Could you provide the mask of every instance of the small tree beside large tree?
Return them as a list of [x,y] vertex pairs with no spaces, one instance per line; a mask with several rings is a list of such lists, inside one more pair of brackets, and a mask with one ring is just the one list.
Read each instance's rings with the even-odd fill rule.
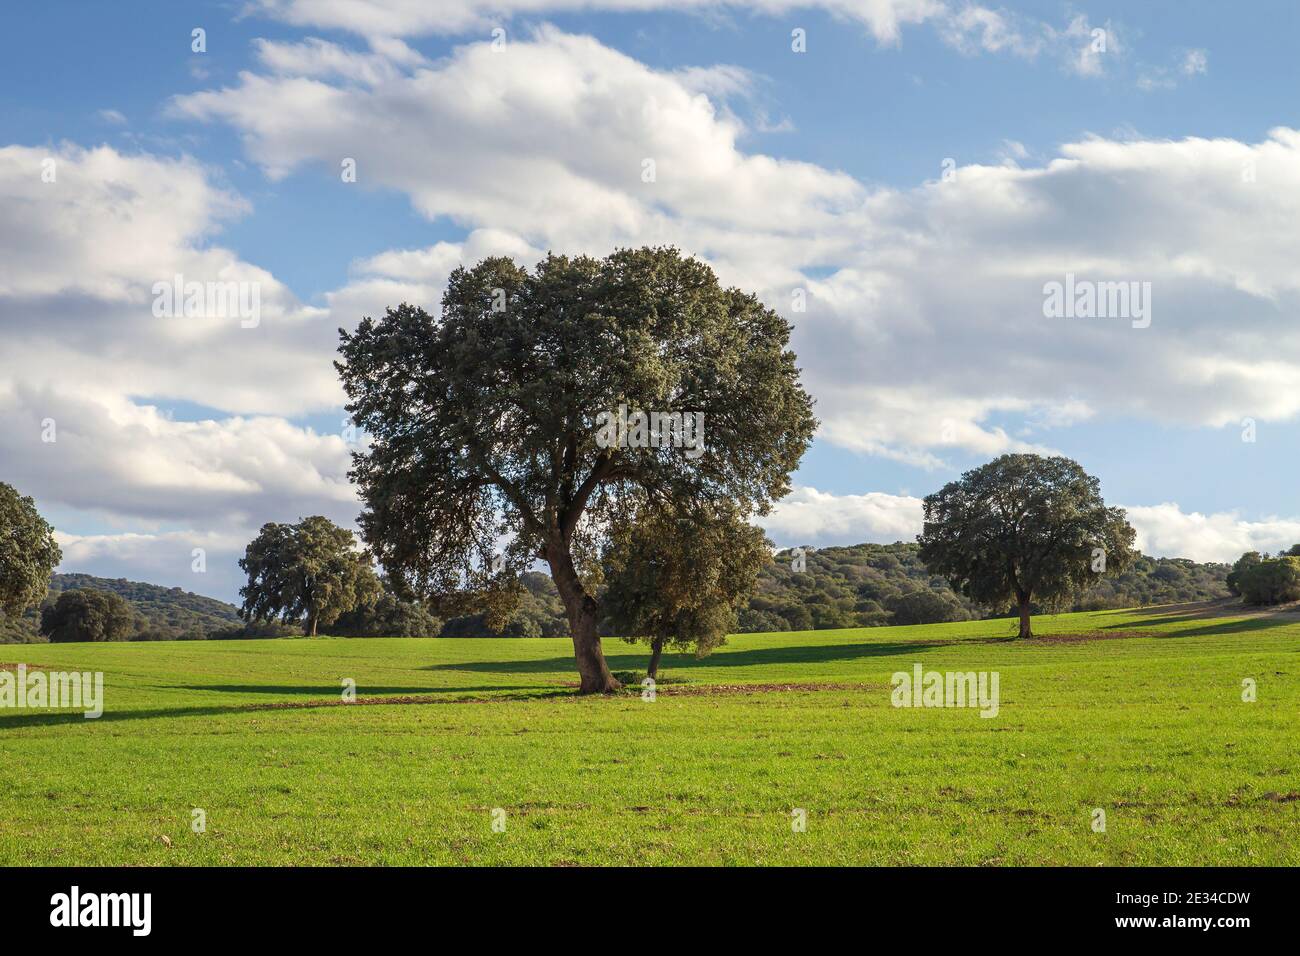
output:
[[[341,330],[340,373],[353,418],[371,439],[351,472],[365,501],[361,533],[392,581],[440,607],[460,593],[507,593],[517,574],[539,559],[547,563],[567,615],[582,692],[608,692],[620,687],[607,668],[598,631],[602,612],[593,574],[613,519],[643,500],[689,513],[728,501],[742,517],[763,513],[783,495],[815,429],[811,399],[801,387],[787,321],[751,294],[721,286],[709,266],[667,248],[618,251],[605,258],[549,256],[531,272],[506,258],[491,258],[451,273],[438,318],[404,303],[378,321],[365,317],[352,334]],[[638,415],[656,415],[657,431]]]
[[263,621],[278,617],[285,622],[302,620],[307,636],[316,636],[319,628],[333,623],[339,616],[358,607],[372,605],[382,594],[382,587],[366,556],[356,550],[354,534],[321,516],[311,516],[296,524],[266,523],[238,563],[248,576],[248,584],[239,590],[244,599],[241,614],[247,621]]
[[631,642],[646,642],[652,649],[646,675],[656,680],[664,646],[693,650],[701,659],[723,643],[727,634],[737,629],[737,609],[753,590],[761,568],[772,560],[770,545],[762,531],[744,522],[731,507],[714,507],[695,512],[648,508],[614,527],[603,559],[604,589],[600,598],[609,630]]
[[11,485],[0,482],[0,612],[17,618],[28,608],[38,605],[46,597],[51,575],[62,559],[61,551],[55,540],[53,527],[41,517],[32,498],[23,496]]
[[1010,453],[971,471],[924,499],[924,528],[919,538],[920,556],[931,572],[946,577],[954,588],[978,602],[996,610],[1012,604],[1019,612],[1019,637],[1031,637],[1031,602],[1049,603],[1083,591],[1101,575],[1120,573],[1133,562],[1135,533],[1122,509],[1104,505],[1098,481],[1069,458]]

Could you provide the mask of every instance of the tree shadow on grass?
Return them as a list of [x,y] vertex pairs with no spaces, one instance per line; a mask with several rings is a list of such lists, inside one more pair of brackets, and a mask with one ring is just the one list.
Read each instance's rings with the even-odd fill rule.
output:
[[1272,629],[1300,622],[1293,620],[1278,619],[1274,615],[1265,616],[1205,625],[1201,627],[1185,629],[1169,635],[1169,637],[1181,637],[1238,634]]
[[[738,667],[779,664],[813,664],[912,654],[932,648],[959,645],[1013,642],[1015,638],[993,637],[989,638],[940,639],[905,642],[880,642],[828,645],[791,645],[743,650],[725,650],[701,659],[691,654],[665,652],[661,665],[662,669],[687,670],[699,668]],[[574,657],[566,656],[543,659],[506,661],[472,661],[429,665],[425,670],[523,674],[576,673]],[[638,653],[610,653],[606,642],[606,661],[611,671],[620,670],[644,671],[649,655],[649,650]]]
[[[86,725],[124,721],[266,713],[289,710],[306,710],[323,708],[422,705],[533,700],[576,696],[572,689],[565,687],[488,685],[472,687],[435,688],[410,688],[394,694],[363,690],[354,703],[343,703],[336,689],[318,687],[232,686],[204,685],[184,689],[238,693],[265,691],[269,693],[315,695],[317,700],[117,710],[105,709],[99,718],[87,719],[82,711],[30,711],[0,715],[0,730],[79,724]],[[512,693],[495,697],[463,696],[508,690]],[[462,695],[438,699],[440,695]],[[395,696],[410,698],[406,700],[391,699]],[[379,689],[392,692],[393,688]]]
[[[1159,639],[1170,639],[1200,636],[1246,633],[1275,628],[1300,623],[1295,617],[1283,618],[1278,615],[1268,613],[1245,618],[1224,618],[1218,620],[1195,614],[1170,615],[1162,617],[1154,617],[1142,622],[1142,626],[1151,625],[1175,625],[1200,622],[1200,627],[1183,628],[1163,634],[1153,634],[1147,635]],[[1105,625],[1105,630],[1135,630],[1133,623]]]
[[[1191,622],[1205,622],[1207,633],[1217,633],[1210,628],[1217,628],[1224,622],[1229,631],[1240,629],[1254,629],[1300,623],[1300,602],[1268,606],[1244,604],[1240,598],[1225,598],[1211,601],[1187,602],[1130,609],[1117,609],[1106,613],[1128,617],[1135,615],[1148,619],[1141,624],[1175,624]],[[1133,623],[1127,622],[1105,625],[1105,629],[1122,629],[1132,627]],[[1248,628],[1242,628],[1242,618],[1255,622]]]
[[[1152,625],[1175,624],[1193,621],[1204,621],[1208,619],[1203,615],[1192,613],[1187,614],[1170,614],[1159,617],[1150,617],[1140,622],[1135,622],[1127,620],[1117,623],[1102,625],[1099,630],[1138,630]],[[1166,636],[1176,636],[1174,633]]]
[[[317,684],[301,685],[223,684],[196,684],[192,685],[168,685],[170,689],[211,692],[250,694],[270,694],[280,696],[304,696],[338,700],[342,691],[341,685]],[[444,695],[500,691],[540,691],[546,689],[540,685],[499,685],[430,687],[396,686],[374,686],[358,682],[356,689],[358,698]]]
[[1134,608],[1118,608],[1102,612],[1117,615],[1159,616],[1181,614],[1194,618],[1204,618],[1214,615],[1229,615],[1243,607],[1237,597],[1205,601],[1195,601],[1156,605]]

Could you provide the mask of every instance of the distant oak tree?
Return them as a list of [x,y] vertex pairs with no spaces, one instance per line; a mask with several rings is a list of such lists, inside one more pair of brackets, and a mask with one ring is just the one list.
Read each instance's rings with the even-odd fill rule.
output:
[[1268,605],[1300,601],[1300,557],[1293,556],[1288,552],[1271,559],[1265,558],[1246,565],[1238,574],[1234,583],[1245,604]]
[[73,589],[61,592],[56,600],[42,609],[40,631],[53,643],[126,641],[138,630],[138,620],[129,603],[116,593],[97,589]]
[[1249,551],[1244,553],[1233,565],[1226,579],[1226,584],[1231,594],[1238,597],[1242,594],[1241,587],[1242,580],[1251,568],[1260,564],[1264,559],[1258,551]]
[[[341,334],[339,370],[354,421],[370,436],[351,473],[363,497],[362,534],[391,579],[438,606],[460,593],[518,593],[517,576],[537,560],[545,561],[565,608],[582,692],[608,692],[620,686],[607,667],[598,630],[602,614],[596,587],[600,550],[613,518],[641,499],[688,511],[729,501],[741,516],[762,514],[784,493],[815,429],[811,399],[801,387],[787,321],[748,292],[722,287],[710,267],[671,248],[619,250],[604,259],[550,255],[531,272],[507,258],[492,258],[450,274],[439,318],[406,303]],[[646,442],[642,414],[694,426],[690,439]],[[631,428],[607,428],[626,411]]]
[[965,474],[924,499],[924,528],[919,538],[921,558],[932,573],[946,577],[954,588],[977,602],[996,609],[1012,604],[1019,612],[1019,637],[1031,637],[1031,604],[1035,599],[1048,603],[1085,590],[1103,574],[1117,575],[1134,561],[1134,533],[1122,509],[1105,506],[1096,480],[1069,458],[1010,453]]
[[971,615],[954,598],[951,591],[941,593],[929,588],[921,588],[890,597],[885,606],[892,614],[892,623],[902,625],[929,624],[968,620]]
[[316,636],[319,628],[334,623],[343,613],[374,604],[382,593],[381,585],[366,556],[356,550],[354,534],[321,516],[311,516],[296,524],[266,523],[238,563],[248,576],[248,583],[239,591],[244,600],[240,615],[247,621],[263,621],[278,617],[285,622],[303,620],[306,635]]
[[418,603],[403,600],[385,591],[372,606],[359,605],[341,615],[331,628],[334,635],[352,637],[410,637],[431,638],[439,636],[443,623]]

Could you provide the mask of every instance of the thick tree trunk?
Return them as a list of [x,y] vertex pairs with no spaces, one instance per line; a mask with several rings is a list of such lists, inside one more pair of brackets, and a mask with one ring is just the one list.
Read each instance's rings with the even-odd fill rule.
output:
[[654,638],[651,643],[652,652],[646,675],[652,679],[657,679],[659,666],[663,647],[663,638]]
[[1029,595],[1018,595],[1019,617],[1019,632],[1018,637],[1022,639],[1032,637],[1031,628],[1030,602]]
[[597,628],[599,615],[598,605],[582,586],[572,562],[572,558],[566,547],[553,546],[547,549],[547,560],[560,597],[565,607],[575,651],[575,658],[580,677],[580,693],[611,693],[621,688],[621,683],[613,677],[607,666]]
[[597,630],[596,604],[589,596],[584,596],[576,618],[570,614],[571,631],[575,650],[575,658],[580,676],[580,693],[609,693],[619,690],[622,684],[612,676],[605,661],[601,640]]

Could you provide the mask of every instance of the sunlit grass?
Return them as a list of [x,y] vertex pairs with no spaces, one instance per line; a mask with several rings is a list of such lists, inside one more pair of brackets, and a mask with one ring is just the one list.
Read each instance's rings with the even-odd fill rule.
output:
[[[0,647],[0,661],[106,673],[105,716],[0,709],[0,864],[566,864],[1296,864],[1300,815],[1300,625],[1292,615],[1252,618],[1150,609],[1038,618],[1034,628],[1045,640],[1017,642],[1011,621],[740,636],[705,661],[668,653],[658,697],[575,698],[568,640],[313,640]],[[974,709],[892,708],[889,677],[917,663],[927,670],[999,671],[999,716],[983,720]],[[646,648],[607,640],[611,669],[642,673]],[[400,698],[408,703],[342,705],[343,679],[355,680],[359,699]],[[191,832],[192,808],[206,811],[206,833]],[[1258,702],[1242,702],[1244,678],[1257,681]],[[793,809],[807,810],[807,832],[792,831]],[[506,810],[505,833],[491,830],[493,808]],[[1107,814],[1104,834],[1091,828],[1098,807]]]

